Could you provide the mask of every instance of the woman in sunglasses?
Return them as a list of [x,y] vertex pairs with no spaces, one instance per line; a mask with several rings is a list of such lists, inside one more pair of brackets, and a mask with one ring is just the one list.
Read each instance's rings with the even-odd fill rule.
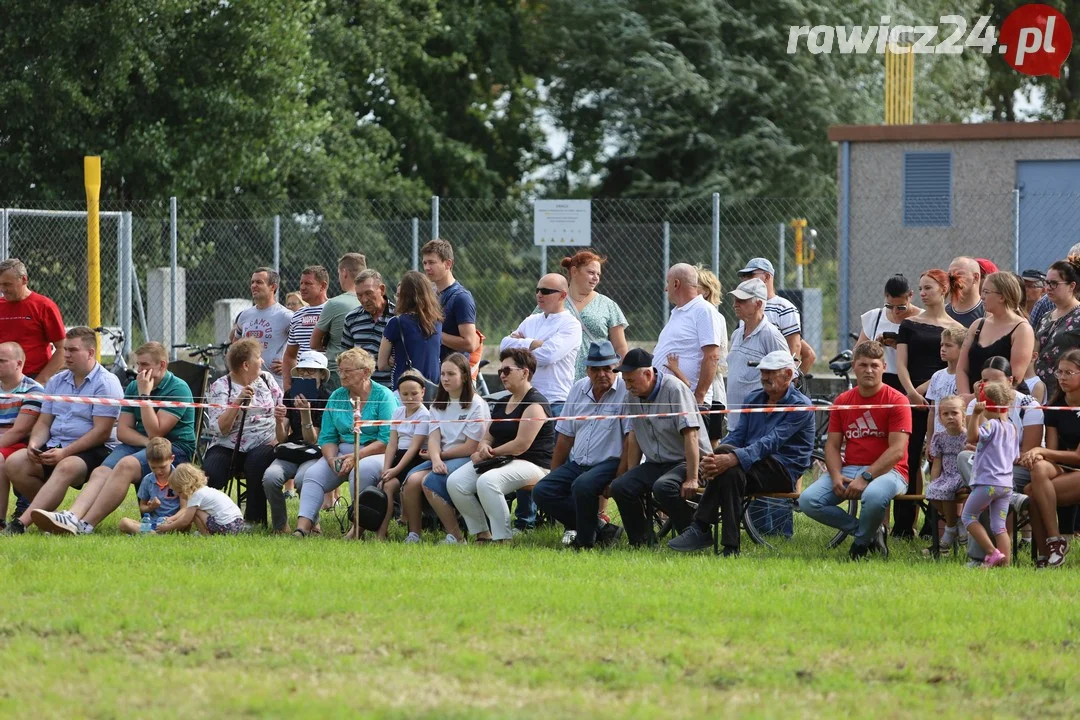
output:
[[901,392],[905,391],[898,377],[896,350],[900,325],[904,320],[920,315],[923,311],[912,303],[913,293],[906,278],[900,273],[889,278],[885,285],[883,307],[870,310],[861,316],[861,333],[855,345],[871,340],[875,340],[885,346],[885,357],[886,365],[883,383]]
[[1043,315],[1035,330],[1038,352],[1035,368],[1036,373],[1046,386],[1046,397],[1053,397],[1059,387],[1055,374],[1058,359],[1067,351],[1080,346],[1080,301],[1076,298],[1080,290],[1080,255],[1070,255],[1068,259],[1055,262],[1050,266],[1045,283],[1047,290],[1046,296],[1053,302],[1053,309]]
[[[943,269],[932,269],[924,272],[919,279],[919,295],[925,309],[920,315],[902,321],[899,326],[896,351],[897,375],[912,407],[912,432],[909,437],[908,450],[909,465],[908,492],[919,493],[922,487],[922,458],[927,429],[932,411],[927,400],[917,389],[922,383],[928,383],[935,372],[947,366],[941,355],[942,332],[947,328],[963,328],[944,310],[949,288],[949,277]],[[916,515],[916,504],[910,501],[896,501],[894,505],[893,537],[912,537]]]
[[509,348],[500,353],[499,376],[505,388],[511,393],[509,397],[494,404],[491,425],[471,457],[472,463],[463,465],[447,479],[447,488],[454,505],[466,521],[468,532],[474,535],[477,542],[506,542],[512,538],[511,519],[505,496],[524,488],[531,488],[549,472],[554,448],[554,430],[548,401],[530,382],[536,368],[536,361],[531,351],[521,348]]
[[1023,294],[1019,280],[1011,272],[995,272],[986,277],[981,290],[982,301],[986,316],[976,321],[971,325],[958,359],[956,377],[958,393],[968,402],[974,397],[973,380],[977,379],[977,374],[989,358],[999,356],[1007,358],[1010,362],[1013,374],[1009,382],[1014,388],[1020,384],[1031,360],[1034,344],[1034,332],[1020,310]]

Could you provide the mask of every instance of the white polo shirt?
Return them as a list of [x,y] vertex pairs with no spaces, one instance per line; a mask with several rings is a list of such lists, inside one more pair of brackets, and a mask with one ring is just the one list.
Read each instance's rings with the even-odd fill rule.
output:
[[[728,349],[726,321],[712,305],[699,295],[683,306],[673,308],[668,322],[661,332],[653,351],[654,365],[663,372],[667,361],[667,356],[672,353],[678,354],[678,366],[687,379],[692,393],[697,388],[704,347],[716,344],[720,349],[720,366],[725,362]],[[711,387],[706,394],[705,403],[710,404],[713,399],[714,391]]]

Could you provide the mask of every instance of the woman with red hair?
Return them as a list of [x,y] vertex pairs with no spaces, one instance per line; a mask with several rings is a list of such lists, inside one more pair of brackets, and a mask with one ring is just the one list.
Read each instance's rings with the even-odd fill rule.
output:
[[589,250],[581,250],[572,256],[563,258],[560,265],[567,270],[569,290],[566,308],[582,325],[582,343],[576,362],[574,378],[579,380],[585,376],[585,361],[590,343],[608,339],[619,357],[625,357],[628,348],[624,332],[628,322],[623,312],[614,300],[596,291],[606,259]]
[[[932,411],[927,399],[916,390],[947,364],[941,356],[941,334],[948,327],[962,327],[946,313],[945,304],[949,290],[949,276],[941,268],[924,271],[919,280],[919,294],[924,310],[919,316],[905,319],[900,323],[897,341],[897,375],[912,407],[912,430],[908,445],[909,493],[918,493],[921,489],[921,467],[927,427]],[[896,502],[894,512],[894,536],[912,537],[916,510],[913,502]]]

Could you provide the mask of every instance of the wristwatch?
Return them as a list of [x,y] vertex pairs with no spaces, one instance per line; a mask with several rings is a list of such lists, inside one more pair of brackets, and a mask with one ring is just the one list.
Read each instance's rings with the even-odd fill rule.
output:
[[860,476],[862,479],[868,483],[873,481],[873,475],[868,471],[863,471]]
[[304,429],[313,429],[313,423],[307,423],[302,425],[303,430]]

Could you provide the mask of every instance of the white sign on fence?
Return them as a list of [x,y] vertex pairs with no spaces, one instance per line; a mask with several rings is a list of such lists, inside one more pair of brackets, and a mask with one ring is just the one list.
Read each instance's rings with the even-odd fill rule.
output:
[[585,247],[591,245],[591,200],[535,200],[534,205],[534,246],[580,246]]

